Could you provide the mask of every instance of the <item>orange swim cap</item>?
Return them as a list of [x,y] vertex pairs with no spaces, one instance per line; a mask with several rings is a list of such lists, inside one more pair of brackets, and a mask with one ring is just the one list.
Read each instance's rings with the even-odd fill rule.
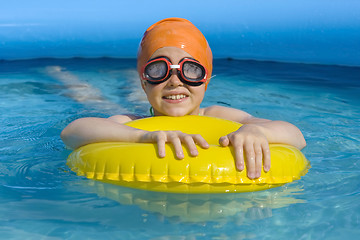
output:
[[167,18],[156,23],[149,27],[144,34],[138,50],[137,67],[139,75],[142,68],[148,61],[155,51],[163,47],[176,47],[182,49],[203,65],[208,70],[208,75],[206,85],[206,87],[211,77],[212,69],[212,53],[207,41],[201,32],[188,20],[180,18]]

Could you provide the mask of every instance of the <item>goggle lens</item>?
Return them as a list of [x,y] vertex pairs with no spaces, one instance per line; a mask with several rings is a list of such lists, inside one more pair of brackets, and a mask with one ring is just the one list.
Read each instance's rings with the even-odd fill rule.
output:
[[165,61],[156,61],[149,64],[145,67],[145,72],[144,72],[146,77],[151,79],[156,80],[162,79],[166,77],[168,69],[168,67]]
[[187,80],[194,81],[199,81],[203,79],[204,77],[205,71],[204,67],[199,64],[195,62],[190,61],[186,61],[183,65],[182,72],[184,76]]

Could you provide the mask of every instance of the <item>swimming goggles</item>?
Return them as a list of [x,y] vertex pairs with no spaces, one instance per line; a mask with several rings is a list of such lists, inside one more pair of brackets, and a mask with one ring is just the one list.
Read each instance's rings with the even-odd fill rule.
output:
[[172,65],[171,61],[166,57],[159,57],[149,60],[142,70],[142,78],[152,84],[159,84],[169,79],[173,73],[172,69],[177,69],[177,75],[181,82],[191,86],[199,86],[204,83],[207,79],[207,72],[206,68],[194,59],[190,58],[185,58],[181,59],[178,65]]

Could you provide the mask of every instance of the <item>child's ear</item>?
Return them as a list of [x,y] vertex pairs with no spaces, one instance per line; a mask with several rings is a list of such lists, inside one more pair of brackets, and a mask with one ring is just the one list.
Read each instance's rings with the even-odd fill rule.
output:
[[145,91],[145,85],[148,83],[144,80],[140,80],[141,82],[141,86],[144,91]]

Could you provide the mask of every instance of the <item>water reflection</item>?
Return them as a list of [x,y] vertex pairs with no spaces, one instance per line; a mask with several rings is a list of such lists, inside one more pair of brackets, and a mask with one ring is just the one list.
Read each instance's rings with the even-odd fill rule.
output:
[[226,222],[228,218],[236,218],[235,221],[240,225],[246,220],[251,220],[262,219],[272,217],[272,210],[274,209],[286,207],[292,204],[300,203],[304,203],[305,201],[296,197],[303,191],[302,187],[295,183],[286,185],[282,187],[269,190],[249,193],[211,194],[181,194],[152,192],[128,188],[96,181],[88,180],[80,182],[80,185],[75,184],[69,185],[77,191],[96,194],[100,197],[104,197],[118,202],[123,205],[136,205],[142,209],[150,213],[156,213],[161,217],[165,217],[173,221],[197,223],[213,221],[218,222]]

